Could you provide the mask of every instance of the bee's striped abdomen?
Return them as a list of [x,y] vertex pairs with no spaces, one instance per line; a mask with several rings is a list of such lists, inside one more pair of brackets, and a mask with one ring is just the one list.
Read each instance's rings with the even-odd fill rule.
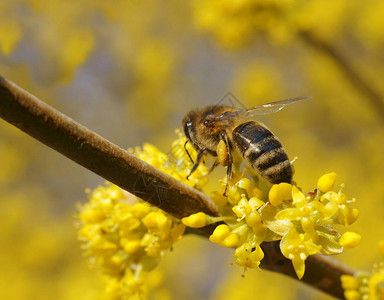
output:
[[238,126],[233,130],[233,139],[234,143],[244,157],[254,169],[259,171],[260,175],[272,183],[288,182],[289,184],[292,180],[292,169],[287,155],[281,144],[275,136],[266,128],[253,121],[249,121]]

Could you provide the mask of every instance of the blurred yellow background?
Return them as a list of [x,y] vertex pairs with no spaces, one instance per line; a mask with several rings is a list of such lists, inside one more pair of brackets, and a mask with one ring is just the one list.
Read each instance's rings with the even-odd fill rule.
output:
[[[167,152],[184,115],[189,109],[217,103],[227,92],[231,92],[247,107],[292,97],[313,96],[312,100],[293,105],[274,115],[261,118],[280,139],[291,158],[297,156],[294,180],[306,191],[313,189],[319,176],[334,170],[338,175],[337,184],[345,183],[345,194],[356,198],[361,215],[352,229],[363,235],[362,245],[341,255],[339,259],[357,269],[368,270],[379,257],[377,242],[384,238],[384,195],[383,182],[384,112],[379,109],[384,104],[384,55],[384,5],[382,1],[251,0],[141,1],[78,1],[0,0],[0,74],[123,148],[127,148],[149,142]],[[93,188],[105,181],[1,121],[0,126],[0,299],[100,299],[103,286],[82,255],[74,224],[77,202],[86,202],[85,187]],[[164,286],[170,291],[162,297],[176,299],[254,299],[256,294],[262,299],[326,299],[324,295],[288,278],[264,271],[250,270],[243,279],[241,267],[231,266],[233,250],[219,247],[202,238],[189,236],[177,244],[161,265],[165,272]],[[372,105],[372,98],[352,78],[356,73],[377,96],[380,104]],[[221,168],[212,175],[213,182],[226,171]],[[321,43],[308,40],[307,33]]]

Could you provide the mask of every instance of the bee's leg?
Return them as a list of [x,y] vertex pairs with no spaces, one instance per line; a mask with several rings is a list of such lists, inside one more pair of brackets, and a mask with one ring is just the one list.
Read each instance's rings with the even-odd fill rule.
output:
[[220,164],[218,160],[215,160],[214,164],[212,166],[209,171],[210,174],[219,164]]
[[189,158],[194,165],[194,162],[191,156],[186,147],[186,146],[188,142],[188,140],[187,140],[184,145],[184,148]]
[[197,154],[196,162],[192,168],[188,176],[187,175],[187,180],[189,180],[189,178],[195,170],[196,170],[200,163],[203,157],[204,153],[206,150],[206,148],[203,148],[199,150]]
[[228,188],[229,182],[231,178],[232,174],[232,168],[233,160],[231,151],[229,143],[225,132],[224,131],[221,135],[221,137],[225,144],[227,152],[228,158],[227,172],[226,179],[226,186],[223,195],[226,196],[226,193]]

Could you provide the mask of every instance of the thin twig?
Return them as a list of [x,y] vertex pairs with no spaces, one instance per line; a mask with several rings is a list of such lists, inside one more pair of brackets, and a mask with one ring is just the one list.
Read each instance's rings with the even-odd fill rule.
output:
[[[139,159],[61,113],[9,81],[0,76],[0,116],[7,121],[38,140],[74,161],[122,188],[148,202],[179,218],[201,211],[214,216],[218,216],[218,210],[206,195],[178,181]],[[354,274],[351,269],[321,255],[314,255],[307,259],[307,271],[302,281],[325,292],[343,300],[342,290],[339,278],[341,274]],[[261,266],[266,269],[287,275],[297,279],[290,260],[284,258],[279,249],[279,242],[272,242],[262,244],[265,253],[265,257]],[[209,237],[215,226],[211,225],[196,233]]]
[[312,32],[308,31],[302,31],[298,34],[305,42],[316,50],[321,52],[331,58],[338,65],[340,69],[346,76],[346,77],[350,82],[360,93],[366,97],[372,107],[376,112],[381,120],[384,121],[384,103],[383,98],[378,91],[375,90],[370,83],[363,78],[355,68],[351,62],[336,48],[326,42],[313,34]]

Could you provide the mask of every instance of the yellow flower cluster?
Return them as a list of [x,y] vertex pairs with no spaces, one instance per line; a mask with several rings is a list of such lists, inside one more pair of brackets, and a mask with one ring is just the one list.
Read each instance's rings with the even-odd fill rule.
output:
[[291,186],[285,183],[273,186],[269,193],[269,205],[268,203],[260,209],[263,220],[269,229],[282,236],[280,247],[284,256],[292,260],[297,275],[300,279],[304,275],[305,267],[305,261],[308,256],[318,252],[329,255],[340,253],[343,251],[343,247],[348,248],[356,246],[360,241],[360,236],[352,232],[346,232],[340,236],[339,232],[334,229],[331,225],[340,224],[347,227],[353,223],[358,217],[358,210],[352,207],[354,199],[348,200],[345,194],[342,193],[342,186],[337,193],[331,190],[335,182],[336,177],[336,173],[329,173],[320,177],[317,184],[318,188],[314,192],[310,192],[305,195],[295,186]]
[[281,4],[273,4],[272,1],[256,1],[252,0],[240,1],[223,0],[225,1],[212,0],[204,1],[199,0],[195,2],[195,23],[198,28],[205,31],[211,32],[220,43],[229,48],[234,48],[245,45],[252,39],[254,34],[259,30],[266,31],[276,29],[271,32],[275,32],[278,25],[281,29],[283,24],[279,19],[274,17],[273,9],[280,10],[281,6],[286,6],[285,2]]
[[[223,221],[227,224],[222,224],[216,227],[209,240],[224,247],[232,247],[236,248],[234,256],[235,262],[239,265],[245,268],[254,268],[259,266],[264,254],[259,245],[264,241],[269,240],[274,240],[275,235],[262,223],[262,219],[260,215],[259,210],[265,203],[262,199],[262,191],[254,185],[251,182],[244,174],[235,171],[229,184],[226,197],[221,191],[212,192],[211,196],[212,200],[218,205],[221,213],[221,217],[215,218],[209,217],[202,213],[198,213],[182,219],[183,224],[196,228],[201,227],[200,224],[211,224],[219,221]],[[225,185],[225,181],[223,181],[223,189]]]
[[346,12],[345,8],[348,3],[344,0],[333,1],[324,6],[324,3],[316,1],[308,1],[286,0],[282,1],[270,0],[246,0],[240,1],[226,0],[222,1],[216,0],[196,0],[194,8],[195,22],[198,28],[205,31],[211,32],[218,41],[223,45],[229,48],[233,48],[242,46],[254,38],[257,34],[262,33],[266,34],[272,42],[279,44],[291,40],[298,31],[303,30],[309,30],[317,31],[324,35],[332,36],[337,33],[342,24],[342,20]]
[[284,256],[291,260],[299,278],[303,277],[305,269],[305,261],[308,256],[319,252],[329,255],[343,252],[343,247],[350,248],[359,244],[361,237],[355,232],[346,232],[342,235],[331,226],[337,224],[347,227],[358,218],[358,209],[351,207],[355,199],[349,200],[342,192],[342,186],[338,192],[331,191],[337,177],[335,173],[326,174],[321,177],[314,192],[310,192],[305,195],[296,186],[286,183],[272,185],[268,192],[268,196],[264,196],[262,191],[257,187],[243,174],[235,174],[229,185],[227,198],[217,193],[212,194],[212,199],[220,206],[221,218],[211,218],[201,213],[192,215],[182,220],[185,225],[195,227],[221,221],[227,223],[218,226],[210,237],[211,241],[225,247],[232,247],[236,248],[234,256],[236,263],[242,266],[252,268],[257,267],[264,256],[260,247],[261,242],[268,241],[281,240],[280,247]]
[[[342,275],[341,278],[342,286],[344,290],[344,295],[347,300],[357,300],[370,299],[375,300],[384,299],[384,262],[380,262],[375,265],[374,266],[371,273],[363,272],[357,272],[354,276],[346,275]],[[383,257],[384,249],[384,241],[379,242],[379,249]]]
[[[194,164],[192,162],[185,151],[184,146],[186,139],[180,131],[176,129],[176,133],[179,138],[173,142],[171,148],[168,153],[164,153],[154,146],[146,142],[141,149],[139,146],[134,149],[127,149],[139,158],[160,170],[168,174],[178,180],[186,184],[195,188],[200,189],[208,183],[206,176],[209,172],[209,170],[204,164],[200,164],[196,171],[187,178]],[[189,142],[186,147],[191,157],[196,157],[196,152],[192,145]]]
[[180,222],[159,209],[151,206],[149,204],[140,202],[132,196],[127,195],[115,185],[107,184],[107,186],[100,186],[89,195],[89,202],[83,205],[78,216],[81,227],[78,233],[79,237],[84,243],[83,247],[92,264],[101,271],[107,281],[107,294],[113,299],[130,299],[135,296],[139,299],[148,293],[149,286],[148,273],[157,266],[161,257],[172,247],[173,243],[180,239],[186,227]]
[[[167,250],[171,249],[172,245],[182,237],[185,227],[181,222],[159,209],[141,201],[132,195],[125,192],[115,185],[108,184],[95,189],[89,196],[89,201],[81,207],[78,217],[80,222],[79,237],[84,243],[84,249],[92,264],[101,271],[107,282],[106,292],[111,299],[130,299],[134,297],[141,300],[153,286],[147,283],[154,281],[148,279],[149,272],[155,268]],[[146,144],[141,148],[130,149],[136,156],[181,181],[192,186],[199,188],[208,183],[205,175],[209,172],[203,164],[190,176],[190,180],[185,179],[193,165],[184,150],[185,138],[181,137],[181,133],[177,132],[180,138],[173,143],[169,155],[163,153],[151,144]],[[195,150],[189,145],[188,150],[192,155],[196,155]]]

